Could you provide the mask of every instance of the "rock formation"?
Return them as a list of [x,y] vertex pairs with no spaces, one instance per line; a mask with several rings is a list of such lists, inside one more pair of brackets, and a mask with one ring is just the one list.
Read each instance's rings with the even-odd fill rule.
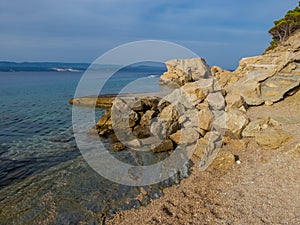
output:
[[205,78],[210,76],[211,75],[210,68],[207,64],[203,58],[193,58],[191,59],[177,59],[171,60],[166,62],[166,64],[168,71],[163,74],[160,81],[163,84],[176,84],[180,86],[181,86],[187,83],[187,82],[191,82],[199,80],[201,78]]
[[223,88],[228,92],[234,92],[236,96],[238,93],[245,101],[249,105],[259,105],[264,103],[268,105],[271,105],[284,98],[285,95],[290,93],[297,88],[299,88],[300,82],[300,40],[299,42],[300,31],[298,31],[280,46],[273,50],[271,50],[260,56],[244,58],[240,61],[237,69],[233,72],[225,71],[218,67],[212,67],[211,72],[218,80],[221,88]]
[[260,56],[245,58],[240,61],[237,69],[232,72],[224,70],[217,66],[209,67],[203,58],[173,60],[166,62],[168,70],[161,76],[160,83],[170,85],[177,85],[174,91],[163,97],[150,96],[146,97],[130,96],[116,96],[112,101],[112,108],[101,117],[96,126],[97,133],[102,136],[114,136],[116,143],[114,148],[118,151],[127,148],[137,148],[154,152],[171,151],[180,146],[192,151],[202,159],[201,166],[205,168],[214,157],[221,146],[223,137],[232,139],[253,138],[261,146],[265,148],[277,148],[289,138],[278,128],[275,120],[269,118],[261,121],[250,121],[246,113],[248,107],[264,104],[271,105],[282,99],[286,96],[294,93],[299,89],[300,81],[300,32],[298,32],[281,46]]

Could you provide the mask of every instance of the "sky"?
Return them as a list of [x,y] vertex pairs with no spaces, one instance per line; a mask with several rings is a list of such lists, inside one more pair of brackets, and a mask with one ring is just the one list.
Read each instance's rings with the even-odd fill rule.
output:
[[294,0],[254,0],[250,1],[240,0],[147,0],[1,0],[0,5],[0,60],[21,62],[25,61],[78,62],[92,62],[107,51],[119,45],[142,40],[160,40],[173,42],[188,48],[200,56],[205,58],[209,65],[219,65],[227,69],[232,69],[236,67],[239,60],[243,57],[261,54],[268,45],[271,39],[268,31],[273,25],[274,20],[283,17],[287,10],[295,8],[299,2]]

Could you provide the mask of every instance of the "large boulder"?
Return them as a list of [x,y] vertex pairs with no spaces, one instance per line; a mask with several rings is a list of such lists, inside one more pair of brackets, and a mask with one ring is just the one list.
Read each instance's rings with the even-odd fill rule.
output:
[[259,145],[264,148],[268,148],[275,149],[280,147],[284,142],[288,140],[289,136],[286,134],[281,130],[273,128],[268,128],[270,129],[265,129],[260,131],[255,134],[255,140],[257,143]]
[[221,92],[214,92],[216,93],[211,93],[207,96],[206,100],[208,103],[211,109],[216,110],[221,110],[225,108],[225,100]]
[[168,139],[167,139],[165,140],[164,140],[157,146],[150,150],[153,151],[151,152],[157,153],[161,152],[170,151],[174,149],[174,146],[172,141]]
[[227,70],[223,70],[221,67],[217,66],[212,66],[211,68],[211,72],[213,76],[217,78],[217,83],[220,89],[221,88],[225,88],[229,87],[235,83],[240,79],[240,76],[237,74]]
[[160,79],[160,83],[167,84],[174,83],[180,86],[184,85],[185,83],[200,80],[198,79],[203,78],[211,76],[210,68],[207,64],[203,58],[192,58],[190,59],[177,59],[171,60],[166,62],[166,64],[168,71],[163,74]]
[[241,111],[237,110],[232,110],[223,113],[215,119],[213,126],[218,130],[223,131],[225,135],[234,139],[238,139],[242,138],[242,132],[249,122],[249,119],[246,114]]
[[170,134],[170,139],[175,143],[178,145],[189,145],[195,143],[199,138],[200,137],[198,132],[193,128],[182,128],[175,133],[171,135]]
[[263,118],[258,120],[254,120],[250,122],[242,132],[242,136],[245,137],[254,137],[262,130],[264,130],[268,128],[268,127],[272,127],[279,126],[280,124],[280,123],[272,118],[268,117],[269,118]]

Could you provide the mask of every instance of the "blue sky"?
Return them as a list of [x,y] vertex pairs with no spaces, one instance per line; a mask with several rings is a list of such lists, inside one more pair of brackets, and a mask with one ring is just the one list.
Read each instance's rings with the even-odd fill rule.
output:
[[288,9],[292,9],[298,5],[298,1],[292,0],[254,0],[250,1],[238,0],[191,0],[187,1],[171,0],[48,0],[2,0],[0,4],[0,60],[19,61],[52,61],[75,62],[91,62],[110,49],[129,42],[149,39],[171,41],[189,48],[200,56],[205,58],[210,65],[218,65],[228,68],[234,68],[242,57],[261,54],[268,45],[271,38],[267,31],[272,25],[274,20],[282,17]]

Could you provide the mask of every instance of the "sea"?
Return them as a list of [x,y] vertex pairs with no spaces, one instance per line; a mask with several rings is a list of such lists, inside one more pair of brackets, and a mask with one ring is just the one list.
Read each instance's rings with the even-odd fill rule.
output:
[[[93,170],[83,158],[76,144],[72,127],[72,107],[69,103],[69,99],[73,97],[77,86],[85,71],[71,72],[67,70],[62,72],[52,71],[34,71],[0,72],[0,94],[1,98],[0,105],[0,224],[102,224],[105,219],[109,219],[115,213],[121,210],[136,208],[146,205],[153,199],[163,195],[163,188],[179,181],[168,181],[155,185],[142,187],[146,193],[141,200],[135,198],[141,193],[141,187],[134,187],[117,184],[104,178]],[[139,84],[138,91],[146,90],[154,92],[162,90],[158,84],[159,76],[167,69],[163,66],[157,67],[135,67],[118,71],[105,85],[101,93],[117,93],[125,86],[138,78],[143,78],[147,81]],[[124,153],[113,153],[121,155],[125,161],[131,161],[130,157]],[[104,113],[104,109],[96,109],[96,116],[99,117]],[[159,160],[154,156],[151,160]]]

